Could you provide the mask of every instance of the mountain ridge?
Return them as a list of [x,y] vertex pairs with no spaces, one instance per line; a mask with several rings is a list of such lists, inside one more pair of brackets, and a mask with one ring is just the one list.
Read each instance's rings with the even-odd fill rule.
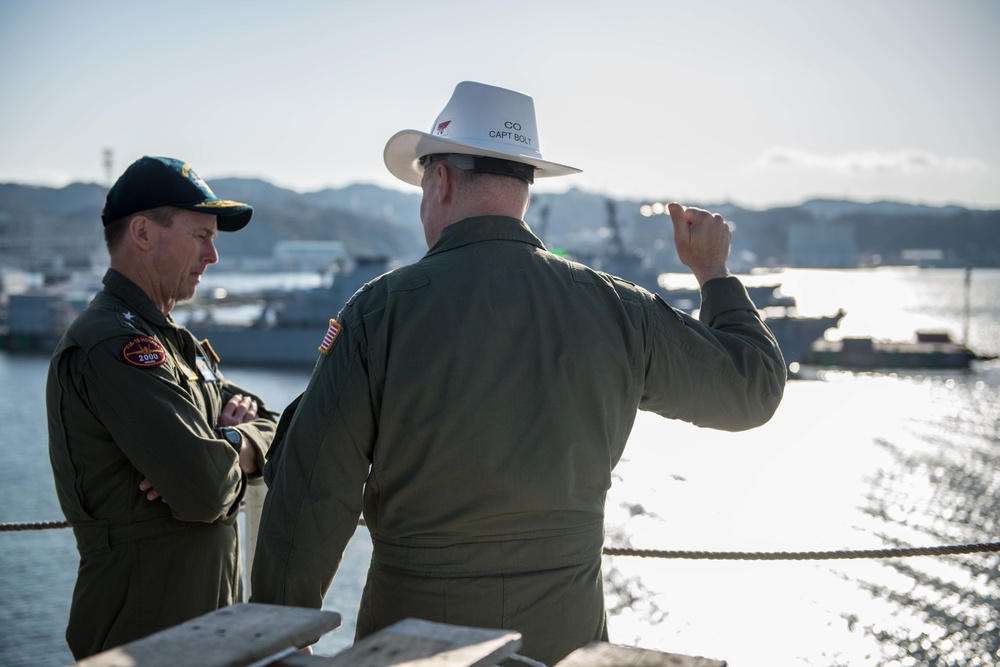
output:
[[[860,256],[897,264],[907,248],[940,249],[944,265],[1000,266],[1000,211],[888,201],[864,202],[814,197],[799,204],[756,209],[730,203],[692,204],[723,214],[735,227],[733,258],[737,264],[764,266],[791,265],[790,230],[838,226],[850,228]],[[270,255],[280,240],[341,240],[354,255],[382,255],[410,261],[426,251],[419,219],[420,191],[409,193],[365,183],[302,193],[256,178],[219,178],[210,183],[220,197],[244,201],[255,206],[253,234],[221,234],[218,246],[223,257],[264,257]],[[61,188],[0,182],[0,259],[6,265],[33,269],[51,262],[70,267],[85,264],[103,249],[99,218],[107,188],[95,183],[73,183]],[[672,251],[672,226],[667,215],[641,216],[641,207],[656,200],[616,199],[572,187],[563,193],[534,193],[525,220],[548,246],[566,249],[584,258],[600,255],[616,244],[657,264],[681,270]]]

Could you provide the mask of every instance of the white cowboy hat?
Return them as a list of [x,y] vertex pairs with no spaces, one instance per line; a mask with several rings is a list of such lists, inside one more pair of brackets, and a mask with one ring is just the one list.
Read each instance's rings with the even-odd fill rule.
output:
[[391,173],[405,183],[420,186],[423,172],[418,159],[428,155],[449,153],[488,157],[531,165],[535,168],[534,177],[548,177],[580,173],[579,169],[543,160],[539,149],[537,129],[533,101],[530,96],[510,90],[469,81],[458,83],[450,100],[433,125],[430,134],[414,130],[402,130],[389,139],[384,150],[384,162]]

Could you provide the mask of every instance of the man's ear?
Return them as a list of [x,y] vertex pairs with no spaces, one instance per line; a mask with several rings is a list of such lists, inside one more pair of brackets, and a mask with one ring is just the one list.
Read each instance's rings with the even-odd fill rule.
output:
[[454,198],[454,192],[455,182],[451,175],[451,173],[447,166],[441,163],[433,165],[437,171],[437,190],[435,194],[438,204],[443,204]]
[[144,251],[151,248],[152,244],[151,232],[154,224],[150,219],[143,215],[135,215],[129,220],[128,227],[128,236],[131,242]]

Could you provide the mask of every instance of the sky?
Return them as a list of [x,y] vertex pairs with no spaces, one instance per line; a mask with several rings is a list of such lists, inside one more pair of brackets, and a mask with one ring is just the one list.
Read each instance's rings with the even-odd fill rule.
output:
[[429,130],[459,81],[472,80],[517,90],[534,97],[542,158],[583,169],[578,175],[536,181],[535,192],[561,192],[574,188],[619,198],[737,204],[758,209],[824,197],[1000,209],[1000,3],[993,0],[807,0],[603,1],[575,0],[484,2],[233,1],[150,3],[92,0],[88,2],[0,0],[0,181],[59,187],[75,181],[107,183],[104,150],[112,151],[112,179],[141,155],[166,155],[186,160],[205,180],[231,176],[260,178],[300,193],[364,182],[417,193],[387,172],[381,157],[386,142],[399,129]]

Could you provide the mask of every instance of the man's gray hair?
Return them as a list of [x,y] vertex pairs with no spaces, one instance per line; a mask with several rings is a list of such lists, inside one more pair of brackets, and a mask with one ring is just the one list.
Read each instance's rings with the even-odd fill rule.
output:
[[137,216],[145,216],[161,227],[171,227],[174,216],[181,210],[172,206],[163,206],[129,214],[115,220],[104,226],[104,235],[107,248],[110,253],[119,247],[125,235],[130,221]]

